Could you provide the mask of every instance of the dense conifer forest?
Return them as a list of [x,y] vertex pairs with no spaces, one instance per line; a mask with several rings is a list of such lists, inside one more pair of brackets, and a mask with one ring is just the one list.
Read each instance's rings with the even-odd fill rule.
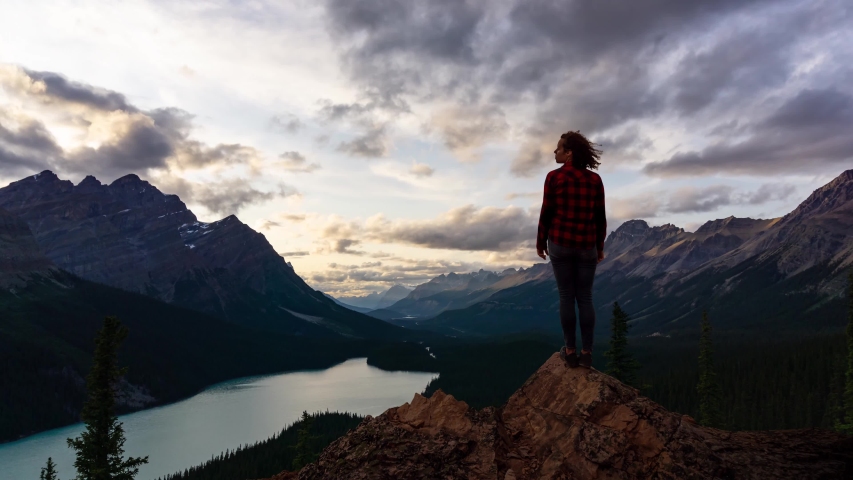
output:
[[[832,406],[839,403],[843,393],[846,355],[845,334],[840,332],[800,338],[757,338],[722,332],[714,334],[714,366],[720,389],[720,407],[723,427],[734,430],[758,430],[815,427],[831,428],[834,424]],[[373,365],[392,364],[395,353],[405,359],[410,370],[440,371],[440,376],[427,386],[425,394],[430,395],[439,388],[477,408],[502,405],[560,345],[558,337],[542,335],[519,335],[473,344],[438,345],[430,348],[436,359],[411,350],[386,351],[368,358]],[[637,375],[641,392],[670,410],[699,418],[699,396],[697,390],[699,379],[699,322],[696,318],[696,334],[677,338],[655,337],[628,337],[628,350],[640,365]],[[607,351],[609,338],[599,337],[595,341],[594,367],[604,371],[607,361],[602,352]]]
[[[234,451],[226,451],[201,465],[164,477],[159,480],[225,480],[266,478],[285,470],[292,470],[294,461],[300,450],[310,452],[314,455],[318,454],[330,443],[358,425],[364,417],[349,413],[329,412],[308,414],[309,429],[303,431],[306,420],[300,420],[285,428],[278,434],[266,440],[250,445],[237,447]],[[300,432],[309,440],[300,445]]]

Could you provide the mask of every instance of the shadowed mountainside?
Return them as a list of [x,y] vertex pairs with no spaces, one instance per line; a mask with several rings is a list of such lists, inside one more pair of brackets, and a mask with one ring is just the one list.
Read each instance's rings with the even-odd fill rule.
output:
[[404,330],[342,307],[307,285],[261,235],[232,215],[212,223],[200,222],[176,195],[165,195],[149,183],[131,174],[104,185],[90,175],[77,185],[45,171],[0,188],[0,207],[24,221],[30,228],[41,251],[58,267],[86,280],[149,296],[168,303],[205,313],[236,323],[291,334],[322,337],[381,338],[406,338],[410,335]]
[[[632,317],[632,333],[641,335],[677,333],[696,329],[696,320],[706,308],[719,327],[732,330],[759,332],[771,325],[777,333],[810,334],[839,329],[844,320],[844,305],[841,297],[846,269],[853,267],[853,170],[849,170],[813,193],[792,212],[782,218],[766,220],[729,218],[707,222],[692,234],[669,224],[651,228],[642,219],[626,222],[609,235],[605,243],[606,258],[598,266],[593,297],[599,318],[609,318],[612,303],[617,300]],[[427,329],[451,335],[491,335],[533,330],[559,331],[557,292],[550,265],[540,263],[541,275],[524,283],[492,292],[483,300],[463,308],[445,311],[433,318],[413,322],[411,327]],[[607,330],[606,322],[597,322],[600,334]]]

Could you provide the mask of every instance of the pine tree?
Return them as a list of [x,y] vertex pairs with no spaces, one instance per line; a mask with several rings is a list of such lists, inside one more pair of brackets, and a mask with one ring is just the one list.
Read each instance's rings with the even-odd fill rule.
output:
[[296,456],[293,461],[293,468],[296,472],[306,465],[316,460],[317,456],[314,452],[313,446],[318,437],[310,434],[314,419],[305,411],[303,411],[301,419],[302,424],[298,432],[298,437],[297,444],[293,447],[296,452]]
[[87,377],[87,386],[88,396],[81,415],[87,429],[76,439],[67,439],[68,445],[76,451],[75,467],[77,471],[77,480],[133,480],[139,470],[139,466],[148,462],[148,457],[123,459],[125,441],[123,428],[115,413],[115,393],[118,381],[126,373],[126,369],[120,369],[117,364],[117,351],[128,332],[116,317],[106,317],[102,328],[95,337],[95,349],[92,367]]
[[41,469],[40,476],[40,480],[58,480],[55,464],[50,456],[47,461],[46,466]]
[[843,421],[837,427],[838,430],[848,433],[853,434],[853,269],[848,274],[848,286],[847,290],[848,302],[848,322],[846,330],[847,340],[847,365],[844,392],[843,395]]
[[702,315],[699,360],[699,382],[697,388],[699,396],[699,424],[716,428],[722,428],[722,415],[720,406],[721,400],[721,394],[713,362],[713,345],[711,335],[711,326],[706,310]]
[[632,357],[627,348],[627,337],[629,316],[621,308],[617,302],[613,303],[613,315],[611,321],[611,332],[610,349],[603,355],[609,359],[606,366],[606,373],[612,376],[626,384],[637,387],[636,373],[639,367],[639,363]]

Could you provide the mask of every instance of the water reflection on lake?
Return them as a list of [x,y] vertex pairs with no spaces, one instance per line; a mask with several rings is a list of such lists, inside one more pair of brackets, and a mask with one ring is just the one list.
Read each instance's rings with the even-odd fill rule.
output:
[[[139,480],[152,479],[201,463],[226,449],[268,438],[296,420],[303,411],[344,411],[377,416],[388,408],[410,402],[415,392],[421,392],[435,374],[416,372],[388,372],[367,365],[366,358],[350,360],[325,370],[304,371],[235,380],[216,385],[193,397],[177,403],[122,416],[127,441],[125,448],[127,456],[149,456],[149,464],[140,468]],[[66,438],[78,436],[83,429],[81,424],[41,433],[13,443],[0,444],[0,480],[37,479],[49,455],[58,464],[59,479],[74,478],[73,451],[66,447]]]

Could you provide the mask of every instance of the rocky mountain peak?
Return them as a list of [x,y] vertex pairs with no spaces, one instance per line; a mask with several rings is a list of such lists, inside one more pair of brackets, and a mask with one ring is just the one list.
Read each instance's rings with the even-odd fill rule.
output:
[[137,175],[132,173],[121,177],[113,181],[110,185],[113,186],[134,185],[138,185],[142,184],[151,185],[144,181]]
[[817,189],[804,201],[794,210],[782,218],[782,223],[799,223],[810,218],[828,213],[839,208],[848,207],[853,201],[853,169],[844,172],[827,184]]
[[525,479],[684,478],[839,478],[853,467],[853,439],[832,432],[815,430],[763,432],[729,432],[700,426],[690,417],[668,411],[617,380],[593,369],[569,369],[555,353],[502,407],[477,410],[439,390],[430,399],[417,394],[411,402],[389,410],[377,417],[367,417],[357,428],[328,446],[316,461],[297,472],[284,472],[273,479],[297,478],[301,480],[407,478],[449,478],[519,480]]
[[641,234],[649,230],[650,228],[648,224],[645,220],[639,219],[632,220],[628,220],[622,224],[611,233],[611,235],[632,235]]
[[705,239],[714,235],[733,235],[737,237],[741,240],[745,240],[768,228],[777,222],[780,219],[763,219],[741,218],[730,216],[726,218],[708,221],[697,229],[692,236],[697,239]]
[[196,217],[176,195],[166,195],[134,174],[124,176],[105,186],[93,177],[87,177],[76,187],[69,181],[58,180],[50,171],[0,187],[0,206],[24,222],[35,238],[35,245],[59,268],[86,280],[153,297],[166,302],[204,312],[230,321],[297,335],[326,336],[406,336],[402,329],[339,307],[306,284],[273,248],[261,233],[256,232],[232,215],[216,222],[199,222]]
[[50,170],[45,170],[41,172],[25,178],[20,181],[29,181],[45,183],[51,183],[61,181],[55,173]]
[[104,185],[92,175],[87,175],[82,181],[75,186],[75,189],[82,192],[92,192],[96,191]]

